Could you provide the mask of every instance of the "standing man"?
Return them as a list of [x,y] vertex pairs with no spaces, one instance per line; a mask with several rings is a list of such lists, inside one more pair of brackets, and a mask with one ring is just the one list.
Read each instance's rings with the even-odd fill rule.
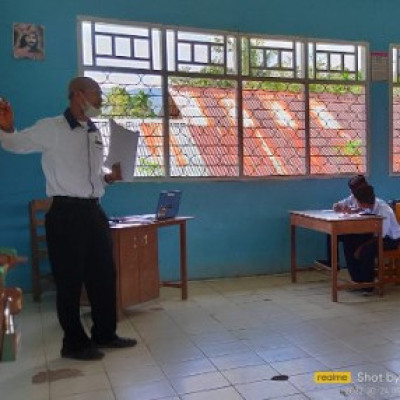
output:
[[[116,276],[108,220],[98,201],[104,193],[104,186],[122,178],[119,164],[114,165],[111,173],[103,174],[103,143],[100,133],[90,118],[94,118],[101,113],[102,97],[101,87],[92,79],[87,77],[77,77],[70,82],[68,90],[69,106],[61,116],[39,120],[35,125],[18,133],[14,131],[13,113],[9,103],[0,100],[0,140],[4,149],[21,154],[36,152],[42,152],[42,167],[46,180],[46,191],[48,196],[53,198],[52,205],[46,216],[46,236],[50,261],[57,289],[57,312],[59,321],[64,333],[61,357],[82,360],[92,360],[101,359],[104,355],[98,348],[122,348],[136,346],[136,340],[116,336]],[[80,320],[80,294],[84,284],[91,307],[91,314],[93,322],[90,338],[85,331]]]

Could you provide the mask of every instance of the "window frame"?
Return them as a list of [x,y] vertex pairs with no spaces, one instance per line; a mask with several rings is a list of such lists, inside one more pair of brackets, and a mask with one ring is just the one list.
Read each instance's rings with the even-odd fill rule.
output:
[[[323,85],[330,84],[356,84],[352,81],[334,80],[317,80],[309,78],[308,67],[308,49],[310,43],[328,43],[326,44],[361,46],[365,53],[365,78],[359,84],[365,88],[365,114],[366,120],[365,143],[365,175],[369,176],[370,164],[370,68],[369,43],[361,41],[350,41],[331,39],[311,38],[294,36],[272,35],[264,33],[249,33],[235,32],[194,27],[150,23],[79,15],[77,19],[77,30],[78,74],[83,76],[86,70],[83,58],[83,40],[82,22],[100,23],[143,27],[147,29],[160,29],[163,42],[161,46],[161,69],[156,71],[146,71],[150,75],[158,74],[162,83],[162,102],[165,108],[168,106],[168,78],[175,77],[208,78],[213,79],[229,79],[236,83],[236,98],[242,89],[242,83],[251,80],[258,80],[258,78],[242,75],[242,58],[238,56],[236,73],[216,75],[197,73],[186,73],[168,70],[166,36],[167,30],[184,31],[192,33],[222,35],[236,38],[238,49],[242,49],[240,45],[242,38],[254,38],[290,41],[302,43],[304,47],[304,56],[303,60],[304,74],[303,78],[267,78],[279,82],[304,84],[305,90],[304,104],[305,156],[305,174],[251,176],[243,175],[243,107],[237,107],[236,113],[238,141],[238,166],[239,174],[235,176],[171,176],[170,171],[169,136],[169,117],[167,112],[163,117],[163,144],[164,166],[165,176],[145,176],[135,177],[135,180],[146,181],[209,181],[242,181],[286,179],[321,179],[342,178],[350,176],[356,173],[311,174],[310,169],[310,128],[309,85],[315,83]],[[135,72],[141,75],[144,71]],[[114,68],[108,68],[112,72]]]
[[394,144],[394,111],[393,92],[395,87],[398,87],[400,90],[400,73],[399,76],[399,82],[395,85],[394,78],[394,67],[393,52],[396,48],[399,54],[398,59],[400,62],[400,43],[391,43],[389,46],[388,61],[387,65],[388,71],[388,84],[389,106],[389,113],[388,117],[389,121],[389,138],[388,142],[389,166],[389,176],[400,176],[400,168],[398,172],[394,171]]

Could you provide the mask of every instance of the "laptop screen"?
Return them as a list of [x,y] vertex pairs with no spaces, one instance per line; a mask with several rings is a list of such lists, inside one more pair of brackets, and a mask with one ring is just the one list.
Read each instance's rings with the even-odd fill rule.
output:
[[156,219],[164,219],[173,218],[177,216],[179,209],[180,202],[181,196],[181,190],[169,190],[167,191],[161,191],[159,197],[156,213]]

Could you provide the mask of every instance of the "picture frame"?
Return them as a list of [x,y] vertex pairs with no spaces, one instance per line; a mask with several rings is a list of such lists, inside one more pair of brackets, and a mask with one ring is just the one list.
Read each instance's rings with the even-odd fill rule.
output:
[[21,59],[44,60],[44,26],[35,24],[23,23],[13,23],[13,53],[15,59]]

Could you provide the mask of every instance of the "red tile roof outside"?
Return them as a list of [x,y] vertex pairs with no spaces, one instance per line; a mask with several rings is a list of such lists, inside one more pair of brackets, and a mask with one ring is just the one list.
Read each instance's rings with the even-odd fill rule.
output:
[[[236,105],[236,92],[232,89],[188,87],[184,86],[170,86],[169,93],[174,104],[179,110],[180,119],[170,118],[170,168],[171,176],[196,176],[229,177],[238,176],[238,145]],[[306,171],[305,162],[305,119],[303,94],[285,91],[243,90],[243,170],[245,176],[303,175]],[[353,94],[340,95],[328,93],[311,93],[309,106],[310,112],[310,168],[312,174],[364,173],[366,164],[365,135],[366,129],[365,96]],[[141,120],[123,118],[121,123],[138,127],[140,131],[137,166],[137,175],[148,175],[146,168],[140,169],[141,163],[163,166],[163,122],[161,118]],[[398,150],[396,161],[400,166],[400,154]],[[400,147],[399,139],[395,144]]]

